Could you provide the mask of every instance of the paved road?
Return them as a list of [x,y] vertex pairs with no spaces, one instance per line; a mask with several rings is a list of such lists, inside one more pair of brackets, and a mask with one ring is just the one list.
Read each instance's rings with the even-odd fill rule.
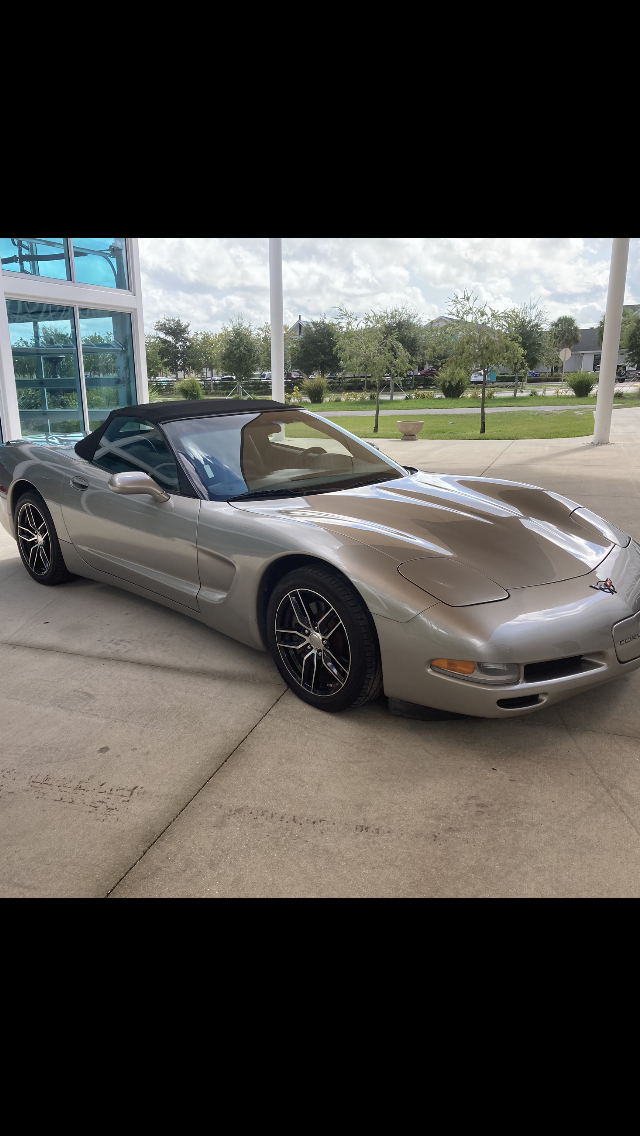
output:
[[[0,895],[22,897],[468,897],[640,896],[640,672],[570,701],[515,721],[463,720],[427,723],[391,718],[383,700],[347,714],[331,716],[309,708],[284,688],[270,659],[180,615],[114,588],[81,579],[51,590],[33,583],[23,571],[13,543],[0,532],[0,716]],[[419,466],[541,483],[583,502],[640,538],[640,411],[628,411],[633,418],[613,424],[616,445],[595,448],[585,440],[380,443],[389,452],[409,453]]]

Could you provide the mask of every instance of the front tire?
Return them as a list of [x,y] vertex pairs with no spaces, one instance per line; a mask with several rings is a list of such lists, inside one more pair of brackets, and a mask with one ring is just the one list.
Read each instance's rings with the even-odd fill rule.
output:
[[35,491],[28,491],[18,499],[15,511],[16,531],[18,547],[23,564],[33,580],[44,585],[58,585],[76,578],[66,567],[53,521],[50,513],[43,499]]
[[297,696],[314,707],[330,712],[337,712],[360,706],[379,695],[382,690],[382,673],[377,637],[371,616],[362,599],[346,580],[329,569],[311,566],[289,572],[277,583],[270,597],[267,613],[267,635],[271,653],[281,675]]

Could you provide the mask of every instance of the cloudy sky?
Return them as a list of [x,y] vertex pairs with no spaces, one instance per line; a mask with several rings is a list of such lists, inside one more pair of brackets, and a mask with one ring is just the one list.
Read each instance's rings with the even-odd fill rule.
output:
[[[358,312],[407,304],[427,319],[446,313],[448,297],[466,288],[500,310],[532,299],[540,301],[552,319],[561,314],[573,314],[581,326],[592,326],[599,321],[605,306],[612,238],[283,238],[283,270],[285,321],[290,324],[300,315],[306,320],[325,313],[329,318],[341,305]],[[178,316],[191,324],[192,330],[218,330],[224,321],[240,313],[257,325],[269,319],[268,238],[140,238],[145,323],[149,329],[163,315]],[[632,238],[625,303],[640,303],[640,238]]]

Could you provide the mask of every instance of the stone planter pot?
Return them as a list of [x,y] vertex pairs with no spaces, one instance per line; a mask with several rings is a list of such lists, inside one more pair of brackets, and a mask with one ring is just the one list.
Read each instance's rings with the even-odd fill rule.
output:
[[424,421],[398,421],[397,424],[402,436],[400,440],[403,441],[411,441],[418,440],[417,436],[424,426]]

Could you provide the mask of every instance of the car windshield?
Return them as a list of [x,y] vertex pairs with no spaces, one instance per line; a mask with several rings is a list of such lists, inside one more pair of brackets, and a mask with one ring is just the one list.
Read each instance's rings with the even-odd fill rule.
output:
[[322,419],[298,410],[233,414],[166,422],[163,428],[190,479],[203,498],[215,501],[272,496],[295,496],[396,479],[406,475],[400,468],[376,451]]

